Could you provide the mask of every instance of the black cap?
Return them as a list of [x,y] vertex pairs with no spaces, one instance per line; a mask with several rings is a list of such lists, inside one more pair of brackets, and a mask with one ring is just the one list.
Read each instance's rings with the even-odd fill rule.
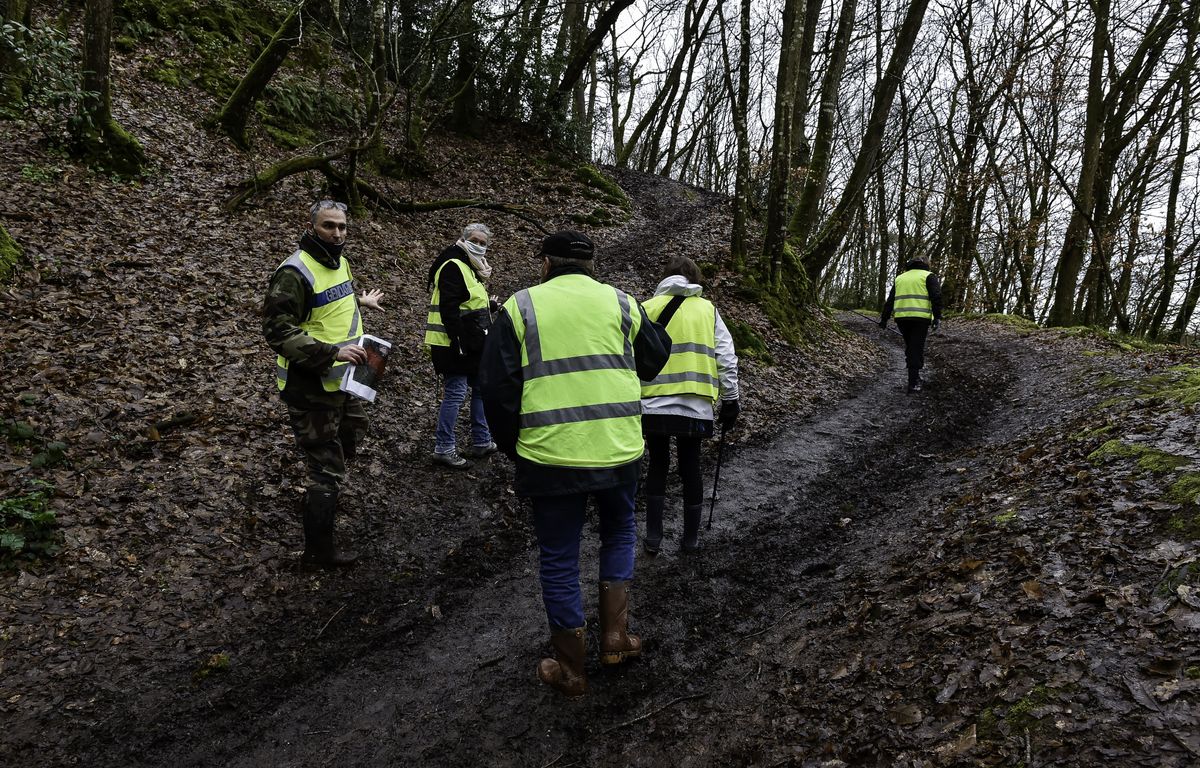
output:
[[917,256],[908,260],[905,266],[909,269],[920,269],[929,270],[929,262],[922,256]]
[[589,260],[593,258],[594,252],[594,243],[588,236],[580,232],[572,230],[561,230],[545,237],[542,242],[540,256],[547,256],[574,259]]

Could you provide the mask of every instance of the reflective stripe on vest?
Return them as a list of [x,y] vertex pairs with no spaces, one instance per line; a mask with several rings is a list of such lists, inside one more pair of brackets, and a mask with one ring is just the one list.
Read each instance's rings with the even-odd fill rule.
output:
[[[715,402],[720,394],[716,353],[715,323],[716,307],[708,300],[695,296],[684,299],[666,326],[672,341],[671,355],[666,365],[654,380],[641,386],[641,397],[671,395],[695,395]],[[643,307],[651,319],[657,319],[674,296],[658,295],[644,302]]]
[[639,458],[644,451],[640,420],[640,383],[636,374],[632,342],[640,328],[641,314],[635,301],[622,292],[585,275],[569,274],[515,293],[505,304],[521,349],[523,383],[517,453],[528,460],[545,465],[582,468],[603,468],[624,465]]
[[895,292],[893,311],[893,315],[896,319],[907,318],[919,318],[933,320],[932,303],[930,299],[926,282],[927,277],[932,273],[928,270],[912,269],[901,274],[896,278],[894,286]]
[[474,270],[462,261],[452,258],[443,263],[434,274],[433,291],[427,316],[424,341],[425,345],[447,347],[451,346],[451,340],[446,331],[440,312],[440,298],[439,283],[441,271],[449,264],[453,263],[459,268],[468,291],[468,299],[460,305],[460,311],[465,312],[483,309],[487,309],[490,305],[485,285],[476,277]]
[[[307,318],[301,322],[300,327],[306,334],[319,341],[340,346],[349,343],[361,335],[359,308],[354,294],[353,281],[348,261],[342,258],[337,269],[330,269],[322,265],[306,252],[298,250],[276,269],[291,268],[298,272],[312,291],[308,306]],[[336,362],[321,374],[323,390],[338,391],[346,363]],[[276,381],[278,389],[284,389],[288,376],[289,361],[281,355],[276,358]]]

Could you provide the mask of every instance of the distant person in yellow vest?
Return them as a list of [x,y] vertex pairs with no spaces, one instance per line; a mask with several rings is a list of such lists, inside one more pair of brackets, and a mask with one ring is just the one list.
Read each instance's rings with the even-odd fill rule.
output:
[[933,331],[938,329],[942,313],[942,300],[940,282],[937,276],[930,271],[928,262],[922,257],[915,257],[906,263],[906,271],[897,276],[881,312],[880,326],[886,328],[890,317],[894,315],[896,324],[905,340],[906,365],[908,374],[907,384],[908,392],[920,392],[922,388],[920,373],[924,365],[924,349],[927,335],[932,326]]
[[[432,290],[424,340],[429,348],[434,369],[442,379],[443,393],[436,430],[433,462],[457,470],[471,466],[464,457],[481,458],[495,451],[476,381],[481,353],[491,322],[491,311],[498,308],[488,295],[485,284],[493,271],[485,256],[492,236],[490,229],[482,223],[471,223],[464,228],[461,239],[440,253],[430,266],[427,284]],[[470,389],[471,444],[461,452],[457,451],[456,426],[460,410],[466,398]]]
[[628,632],[629,591],[634,567],[636,540],[634,509],[642,453],[640,382],[652,380],[669,358],[670,340],[631,296],[594,278],[594,244],[585,234],[565,229],[546,237],[541,244],[541,284],[517,292],[504,304],[485,346],[479,379],[494,440],[515,463],[515,492],[530,499],[539,549],[542,594],[556,658],[542,660],[537,671],[540,679],[568,696],[582,695],[587,687],[585,668],[585,618],[580,585],[579,552],[588,498],[594,499],[600,529],[599,570],[600,663],[617,664],[641,653],[641,640]]
[[346,204],[323,199],[310,207],[309,229],[302,235],[298,250],[278,266],[271,277],[263,307],[263,330],[270,347],[277,352],[276,383],[282,400],[287,406],[290,424],[307,463],[308,476],[303,509],[304,549],[302,564],[321,567],[349,565],[358,556],[336,547],[334,531],[339,489],[345,478],[345,463],[352,458],[369,425],[362,400],[338,390],[346,364],[367,362],[367,350],[352,342],[364,334],[359,307],[380,308],[381,291],[375,290],[356,296],[350,266],[343,253],[347,235]]
[[699,532],[704,490],[700,462],[702,441],[714,432],[714,404],[720,399],[719,421],[723,430],[732,429],[740,411],[737,358],[731,335],[713,303],[702,297],[701,271],[691,258],[675,255],[668,263],[654,296],[643,304],[649,318],[663,325],[672,339],[671,358],[655,379],[642,385],[642,424],[649,461],[645,484],[646,512],[645,552],[652,555],[659,553],[663,536],[663,515],[672,435],[675,441],[679,475],[683,486],[683,530],[679,545],[685,553],[699,549]]

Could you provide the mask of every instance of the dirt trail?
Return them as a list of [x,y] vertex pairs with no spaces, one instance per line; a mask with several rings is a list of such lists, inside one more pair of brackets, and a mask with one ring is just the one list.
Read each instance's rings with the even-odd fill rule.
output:
[[[458,602],[439,606],[440,620],[397,629],[385,642],[330,674],[313,676],[291,689],[269,710],[255,710],[252,702],[196,720],[184,720],[138,753],[147,764],[256,766],[351,765],[599,765],[609,753],[627,765],[707,765],[716,753],[747,763],[770,737],[733,722],[714,730],[710,722],[754,688],[742,654],[748,643],[837,595],[872,565],[903,552],[912,519],[898,499],[921,498],[950,488],[956,480],[938,462],[951,452],[986,442],[1036,415],[1029,409],[992,418],[990,405],[1028,386],[1005,343],[963,330],[931,341],[929,385],[920,397],[902,391],[902,353],[890,339],[887,369],[815,417],[793,425],[768,444],[743,448],[727,456],[713,529],[704,533],[704,555],[685,559],[676,552],[678,504],[669,512],[665,553],[654,559],[638,557],[633,616],[645,643],[645,658],[615,673],[589,661],[592,691],[582,702],[566,702],[536,681],[533,670],[547,644],[529,530],[506,562],[492,561],[473,583],[458,584]],[[596,530],[589,527],[583,562],[584,601],[593,616]],[[687,722],[705,716],[711,726],[693,733]],[[874,333],[864,321],[846,320],[862,333]],[[121,758],[133,764],[139,755],[126,752]]]

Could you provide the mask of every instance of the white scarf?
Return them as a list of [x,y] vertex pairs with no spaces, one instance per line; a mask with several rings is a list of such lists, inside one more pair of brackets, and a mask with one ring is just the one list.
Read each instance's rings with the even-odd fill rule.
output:
[[456,244],[467,254],[470,262],[476,271],[485,282],[492,274],[492,269],[484,256],[488,247],[473,242],[460,239]]

